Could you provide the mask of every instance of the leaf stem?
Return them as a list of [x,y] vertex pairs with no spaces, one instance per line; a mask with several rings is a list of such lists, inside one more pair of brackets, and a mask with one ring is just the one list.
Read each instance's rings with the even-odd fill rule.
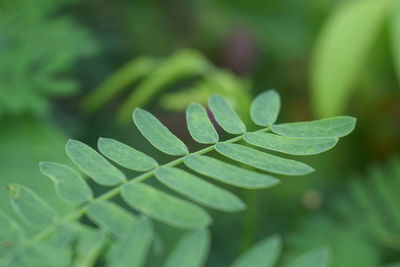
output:
[[[152,177],[158,167],[150,171],[144,173],[119,185],[116,187],[92,200],[84,205],[78,209],[57,220],[51,225],[41,231],[35,235],[31,238],[22,243],[23,247],[19,250],[21,251],[26,248],[34,245],[47,237],[60,225],[66,224],[72,221],[76,221],[85,214],[88,209],[93,202],[98,202],[108,200],[120,194],[122,187],[126,184],[133,184],[142,182]],[[209,152],[215,150],[216,144],[213,145],[192,153],[187,154],[189,155],[201,155]],[[172,167],[183,163],[184,159],[187,155],[185,155],[168,163],[158,166]],[[221,142],[224,143],[233,143],[239,141],[243,139],[246,133],[228,140]],[[265,132],[270,130],[270,126],[253,132]]]

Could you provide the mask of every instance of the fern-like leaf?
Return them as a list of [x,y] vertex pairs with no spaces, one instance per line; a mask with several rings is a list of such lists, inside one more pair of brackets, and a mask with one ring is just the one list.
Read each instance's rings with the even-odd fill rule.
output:
[[[343,216],[345,220],[376,240],[381,245],[400,252],[400,212],[397,205],[400,201],[400,158],[392,158],[387,166],[370,166],[368,174],[363,180],[355,175],[351,181],[348,194],[349,200],[346,204],[338,200],[334,208]],[[354,210],[357,210],[357,216],[354,216]]]
[[[179,157],[160,166],[154,159],[137,150],[115,140],[103,138],[99,139],[98,146],[104,157],[92,148],[78,141],[70,140],[66,145],[66,152],[76,166],[96,183],[113,188],[100,196],[93,196],[90,188],[77,172],[63,165],[52,163],[41,163],[41,171],[54,181],[56,189],[62,199],[82,205],[61,219],[51,207],[30,190],[20,185],[9,185],[12,204],[20,217],[28,223],[42,226],[41,230],[34,236],[26,240],[21,247],[16,247],[7,259],[10,264],[24,258],[30,250],[38,244],[43,243],[46,248],[55,245],[48,240],[59,227],[69,227],[70,233],[69,238],[73,240],[83,240],[88,234],[75,222],[85,214],[106,233],[116,240],[111,247],[108,260],[111,266],[123,266],[127,262],[131,262],[134,254],[135,267],[143,265],[151,243],[154,239],[150,218],[177,228],[186,229],[202,229],[211,224],[212,218],[200,205],[224,211],[232,212],[244,209],[245,205],[236,195],[198,176],[201,174],[230,185],[251,189],[266,188],[279,184],[279,180],[270,173],[286,175],[303,175],[312,172],[313,168],[301,162],[270,154],[265,150],[274,150],[285,154],[308,155],[320,153],[331,148],[337,143],[337,139],[353,131],[355,119],[348,117],[339,117],[311,122],[274,125],[280,109],[279,95],[274,91],[267,91],[256,98],[251,107],[251,116],[257,125],[268,126],[253,132],[247,132],[246,127],[227,100],[218,95],[213,95],[209,100],[209,107],[218,124],[227,132],[238,136],[225,141],[218,141],[219,137],[204,108],[198,104],[190,104],[186,114],[189,131],[195,141],[211,145],[201,150],[193,152],[154,116],[145,110],[137,109],[133,112],[134,123],[143,135],[153,146],[166,154]],[[177,262],[176,256],[186,250],[191,251],[192,242],[199,242],[205,252],[208,240],[200,230],[182,240],[182,244],[188,244],[188,249],[178,245],[168,261],[172,263]],[[170,194],[145,182],[154,176],[163,185],[197,203],[192,202]],[[128,205],[138,212],[149,217],[138,218],[110,200],[119,194]],[[202,155],[215,150],[222,156],[265,172],[261,173],[249,169],[239,164],[235,166],[220,159]],[[131,179],[127,179],[123,172],[109,162],[105,157],[126,168],[143,173]],[[189,171],[179,168],[180,163],[189,167]],[[137,249],[131,255],[127,252],[130,247]],[[261,148],[261,150],[248,146],[247,143]],[[203,262],[203,257],[198,257],[198,263]],[[254,254],[259,255],[256,248]],[[13,223],[7,223],[8,227]]]

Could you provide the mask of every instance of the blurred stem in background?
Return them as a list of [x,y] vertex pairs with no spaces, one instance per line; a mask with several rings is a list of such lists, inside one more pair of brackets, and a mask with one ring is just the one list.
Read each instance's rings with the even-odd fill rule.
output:
[[[356,186],[348,186],[346,172],[369,168],[370,162],[385,160],[400,150],[400,94],[399,86],[400,67],[400,2],[395,0],[336,1],[332,0],[290,1],[196,1],[172,0],[168,1],[72,0],[50,1],[4,0],[0,4],[0,157],[3,164],[0,169],[1,196],[6,196],[3,184],[16,179],[25,184],[35,181],[34,190],[47,191],[47,180],[34,171],[37,162],[51,158],[68,161],[55,152],[68,136],[94,144],[99,135],[121,138],[149,153],[158,154],[139,139],[136,129],[132,129],[131,112],[135,107],[142,106],[157,112],[166,124],[178,130],[179,137],[188,139],[183,110],[192,100],[204,104],[212,93],[217,92],[226,97],[247,123],[250,98],[269,87],[278,89],[286,103],[279,121],[298,121],[338,114],[349,114],[358,118],[358,127],[355,134],[321,159],[310,159],[319,170],[304,180],[288,180],[278,189],[267,193],[246,192],[242,195],[249,208],[241,218],[232,218],[229,226],[236,235],[236,227],[242,227],[240,238],[230,234],[224,237],[222,230],[215,233],[215,243],[225,244],[211,255],[209,264],[225,265],[236,252],[235,243],[244,251],[257,240],[274,232],[282,232],[294,240],[291,249],[305,251],[305,247],[329,243],[335,253],[345,256],[333,266],[373,266],[380,262],[392,262],[399,260],[393,248],[397,248],[397,241],[377,238],[379,247],[368,241],[375,233],[360,230],[349,222],[364,199],[372,205],[362,210],[369,216],[372,207],[382,207],[369,199],[371,188],[382,191],[372,194],[386,203],[383,207],[393,209],[383,200],[392,194],[381,194],[386,188],[374,177],[375,184],[364,178],[357,179]],[[314,187],[325,201],[313,210],[305,209],[301,202],[302,194]],[[343,209],[343,225],[336,224],[337,211],[332,211],[332,196],[336,196],[353,209]],[[358,200],[350,201],[338,193],[352,187],[351,198],[358,195]],[[386,237],[398,232],[394,223],[378,227],[393,230]],[[391,217],[391,212],[373,213],[376,218]],[[345,251],[355,251],[354,255],[348,255]],[[56,198],[48,194],[49,202]]]

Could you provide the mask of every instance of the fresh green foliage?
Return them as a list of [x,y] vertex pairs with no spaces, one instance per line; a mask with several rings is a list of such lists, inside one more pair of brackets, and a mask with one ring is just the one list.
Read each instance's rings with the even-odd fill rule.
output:
[[287,266],[289,267],[307,267],[312,266],[327,267],[331,266],[331,253],[329,249],[325,248],[321,248],[314,250],[307,253],[303,255],[296,259]]
[[223,155],[234,160],[248,165],[261,170],[278,174],[289,175],[304,175],[309,173],[313,171],[313,168],[303,163],[293,160],[283,158],[253,149],[243,145],[235,144],[221,143],[216,144],[216,150]]
[[265,188],[273,186],[279,183],[279,180],[269,175],[257,173],[252,171],[229,164],[211,157],[205,156],[194,155],[190,155],[184,158],[184,162],[186,166],[199,173],[212,178],[221,182],[239,187],[250,189]]
[[38,167],[38,162],[42,160],[49,160],[59,162],[64,164],[68,164],[69,160],[63,148],[68,139],[57,128],[35,119],[23,119],[19,120],[2,121],[2,126],[0,132],[0,166],[0,191],[0,210],[9,213],[11,217],[15,218],[9,199],[6,187],[9,183],[22,184],[41,196],[46,202],[51,203],[55,210],[61,213],[65,213],[73,208],[70,204],[60,199],[54,188],[54,183],[43,175]]
[[184,267],[189,266],[198,267],[203,266],[208,254],[209,248],[210,238],[208,230],[205,228],[200,228],[200,229],[187,233],[178,243],[170,255],[165,263],[164,267]]
[[237,259],[235,261],[232,265],[232,267],[244,267],[248,266],[257,267],[270,267],[274,266],[277,261],[281,251],[282,242],[280,236],[276,235],[265,239],[259,242],[246,252]]
[[125,123],[129,122],[132,110],[136,108],[145,106],[153,100],[161,93],[167,90],[173,85],[179,85],[180,82],[194,79],[193,85],[186,86],[185,90],[165,93],[158,102],[164,109],[171,110],[183,110],[194,100],[202,104],[206,104],[209,97],[214,93],[218,93],[225,97],[230,101],[243,117],[247,115],[250,102],[250,97],[246,90],[244,83],[228,71],[216,69],[209,61],[208,59],[196,51],[192,50],[179,50],[169,57],[163,60],[152,58],[138,58],[128,63],[119,70],[114,73],[89,95],[84,102],[84,107],[87,111],[92,112],[98,109],[107,103],[112,98],[129,88],[134,87],[122,104],[118,111],[118,117],[120,121]]
[[394,5],[393,15],[390,27],[391,33],[391,42],[392,46],[394,63],[396,68],[398,81],[400,84],[400,3],[397,1]]
[[397,204],[400,200],[399,194],[400,184],[400,160],[398,156],[392,158],[385,164],[381,166],[377,165],[367,166],[367,175],[351,174],[347,183],[347,189],[330,198],[326,198],[328,209],[323,210],[312,216],[304,219],[299,228],[288,234],[288,246],[293,249],[287,254],[293,256],[316,247],[329,246],[335,258],[331,266],[338,267],[359,266],[372,267],[379,266],[387,251],[393,251],[396,255],[400,250],[400,214]]
[[136,125],[140,131],[152,145],[166,154],[178,156],[188,154],[188,149],[185,144],[174,135],[156,118],[150,113],[139,108],[134,111],[133,115],[133,119]]
[[145,260],[152,240],[153,232],[151,222],[148,218],[142,217],[137,220],[132,226],[131,224],[129,230],[121,240],[121,242],[117,244],[111,252],[110,267],[123,267],[130,266],[135,267],[142,266]]
[[[395,157],[387,165],[382,167],[378,166],[374,166],[370,167],[367,177],[367,182],[363,183],[358,175],[353,175],[350,186],[349,195],[351,205],[339,201],[335,206],[336,210],[350,223],[359,228],[377,241],[381,245],[400,252],[400,211],[397,206],[400,200],[399,194],[400,182],[400,159]],[[357,216],[354,216],[353,210],[357,210]]]
[[37,226],[45,226],[51,224],[57,216],[55,210],[32,191],[24,186],[16,184],[9,184],[8,188],[10,192],[10,200],[13,207],[15,211],[20,217],[23,221],[29,224]]
[[87,98],[85,102],[85,106],[86,110],[90,111],[94,111],[104,104],[111,98],[127,87],[130,84],[135,82],[151,71],[151,70],[156,64],[155,60],[148,58],[138,58],[131,62],[126,65],[119,70],[114,73],[104,82],[89,96]]
[[148,171],[158,166],[158,163],[154,159],[139,151],[129,146],[115,140],[106,138],[99,138],[98,143],[98,147],[100,152],[108,158],[123,167],[133,170],[141,172]]
[[[316,215],[306,216],[295,230],[287,234],[285,239],[288,249],[285,255],[288,261],[297,257],[307,251],[312,250],[318,247],[330,247],[333,257],[332,267],[348,267],[353,266],[374,267],[379,266],[380,258],[379,253],[371,239],[364,231],[368,227],[369,223],[364,219],[360,225],[352,225],[347,223],[346,219],[335,213],[326,214],[323,210]],[[354,208],[351,217],[358,218],[358,214]]]
[[[51,163],[41,163],[41,170],[54,181],[58,193],[64,199],[81,203],[85,199],[85,203],[64,217],[58,216],[54,210],[37,195],[25,187],[14,184],[9,186],[12,205],[22,219],[28,223],[42,226],[40,231],[7,254],[4,262],[11,267],[30,257],[29,250],[41,248],[37,244],[43,244],[44,250],[35,254],[45,257],[50,246],[57,250],[51,256],[63,257],[66,266],[70,262],[69,255],[60,255],[71,250],[62,248],[70,247],[74,240],[79,240],[83,225],[75,221],[86,214],[103,231],[117,239],[109,248],[107,260],[110,266],[126,266],[127,262],[136,266],[142,266],[154,238],[151,219],[178,228],[188,230],[203,229],[213,221],[207,211],[198,205],[171,194],[145,182],[154,176],[162,184],[174,191],[185,196],[201,205],[224,211],[238,211],[245,208],[245,204],[234,194],[190,172],[177,167],[183,163],[197,172],[229,184],[246,188],[266,188],[277,184],[279,180],[269,175],[252,171],[241,165],[236,166],[219,159],[202,155],[208,152],[214,151],[235,161],[240,162],[266,172],[288,175],[302,175],[313,171],[311,167],[301,162],[270,154],[236,142],[245,141],[245,136],[251,133],[246,132],[244,124],[227,101],[218,95],[213,95],[209,101],[211,111],[219,124],[228,132],[240,134],[232,139],[221,141],[195,152],[190,152],[184,143],[175,136],[150,113],[141,109],[136,109],[133,113],[133,120],[144,137],[155,147],[167,154],[180,157],[160,166],[145,154],[116,141],[108,139],[99,139],[99,150],[118,164],[144,173],[128,180],[123,173],[92,148],[78,141],[71,140],[66,143],[66,152],[75,165],[97,184],[114,187],[102,195],[93,197],[89,188],[76,172],[62,165]],[[305,138],[309,143],[312,138],[334,140],[330,147],[337,143],[336,139],[349,133],[354,129],[355,120],[348,117],[339,117],[316,122],[275,125],[260,129],[252,133],[280,132],[284,135],[294,135],[298,139]],[[201,244],[201,250],[196,261],[200,264],[204,261],[208,242],[203,233],[198,233],[183,239],[183,243],[195,242]],[[130,207],[148,217],[137,217],[109,200],[119,194]],[[269,111],[276,115],[279,111],[276,93],[270,91],[257,100],[273,104]],[[271,122],[271,115],[258,110],[265,106],[254,104],[253,111],[259,120]],[[197,124],[204,124],[204,110],[202,110],[203,120],[196,120],[196,116],[187,116],[190,123],[199,135],[204,136]],[[185,249],[192,253],[190,246],[183,248],[179,243],[170,258],[170,262],[178,261],[174,255]],[[54,235],[61,227],[69,230],[59,230],[66,238],[54,240]],[[79,185],[77,196],[72,196],[71,190]],[[264,245],[248,253],[257,255]],[[133,167],[129,161],[139,158]],[[289,146],[293,144],[293,139],[289,138]],[[72,176],[71,180],[65,180],[67,175]],[[284,147],[288,145],[284,144],[285,139],[280,139]],[[98,251],[94,250],[92,255],[98,255]],[[243,261],[253,256],[244,256]],[[62,239],[63,245],[57,245]],[[9,222],[5,225],[15,225]],[[274,244],[279,241],[270,241]]]
[[95,223],[104,231],[109,233],[121,239],[125,236],[126,232],[129,231],[129,227],[136,221],[136,217],[124,209],[110,201],[101,201],[103,202],[94,203],[88,208],[87,212],[87,216]]
[[178,198],[145,184],[128,184],[122,188],[122,197],[127,203],[135,209],[153,218],[162,222],[179,228],[188,229],[203,227],[208,225],[211,223],[211,219],[205,210],[187,201]]
[[71,69],[78,59],[93,55],[98,51],[98,47],[85,28],[77,26],[76,22],[70,16],[56,17],[52,16],[71,1],[61,0],[57,5],[53,1],[45,0],[36,1],[22,0],[18,1],[6,0],[1,2],[0,9],[0,56],[1,60],[0,69],[0,115],[43,114],[48,107],[48,98],[69,96],[79,90],[79,83],[71,74]]
[[158,180],[165,185],[170,188],[205,206],[219,210],[226,211],[239,211],[245,209],[245,204],[236,196],[228,191],[214,185],[187,172],[176,168],[166,167],[162,167],[156,170],[155,175]]
[[[277,263],[280,256],[281,255],[282,245],[281,237],[277,235],[262,240],[256,244],[239,257],[231,266],[234,267],[245,267],[249,266],[254,267],[269,267],[278,266]],[[288,267],[309,267],[313,266],[324,267],[330,267],[332,255],[329,249],[323,247],[321,248],[315,249],[302,254],[288,263],[282,265]]]
[[235,112],[228,102],[223,98],[219,95],[215,94],[210,97],[208,102],[210,110],[211,110],[213,115],[215,119],[222,128],[227,132],[233,134],[241,134],[246,132],[246,128],[243,122]]
[[74,140],[69,140],[66,145],[66,152],[70,158],[82,171],[96,182],[102,185],[113,186],[121,183],[125,181],[126,179],[124,174],[110,163],[103,157],[93,149],[81,142]]
[[[384,0],[380,1],[370,0],[364,1],[350,1],[342,3],[331,16],[322,31],[315,49],[311,81],[312,84],[313,102],[316,114],[323,117],[337,115],[343,113],[348,104],[353,91],[357,88],[355,84],[359,78],[360,74],[365,67],[372,47],[376,42],[379,35],[388,20],[388,16],[394,16],[392,33],[394,58],[397,63],[398,59],[398,49],[397,36],[399,31],[396,22],[398,15],[398,1],[394,0]],[[397,11],[391,12],[393,6]],[[356,32],[358,37],[353,36]]]
[[106,244],[107,238],[103,231],[96,231],[87,227],[82,227],[82,229],[80,230],[75,252],[76,252],[75,259],[73,263],[73,267],[79,267],[94,266],[97,260],[101,254]]
[[252,120],[259,126],[269,126],[275,123],[277,119],[280,109],[280,98],[278,94],[275,90],[270,90],[261,94],[255,98],[251,105],[251,109],[250,111]]
[[47,162],[40,163],[40,171],[54,181],[56,190],[58,194],[61,198],[65,200],[73,203],[80,204],[89,200],[93,197],[93,192],[80,175],[73,169],[69,167],[62,164]]
[[[5,258],[7,254],[11,253],[12,249],[13,251],[13,246],[18,246],[20,242],[24,239],[24,235],[21,226],[6,214],[0,211],[0,238],[3,242],[2,250],[1,248],[0,251],[0,259]],[[10,247],[6,246],[10,243]]]
[[273,134],[267,133],[249,133],[244,136],[244,140],[250,144],[254,145],[258,147],[294,155],[311,155],[320,153],[330,149],[337,144],[338,139],[334,138],[297,138],[281,136]]
[[309,138],[309,137],[316,138],[324,137],[329,138],[337,138],[342,137],[348,134],[354,130],[355,122],[355,118],[349,117],[340,116],[336,117],[309,122],[304,122],[288,123],[277,125],[272,125],[272,131],[277,134],[290,137],[294,137]]
[[191,135],[195,141],[200,143],[207,144],[213,144],[218,142],[219,138],[218,134],[214,127],[209,119],[206,109],[202,106],[198,104],[192,104],[187,108],[186,117],[188,125],[188,129]]

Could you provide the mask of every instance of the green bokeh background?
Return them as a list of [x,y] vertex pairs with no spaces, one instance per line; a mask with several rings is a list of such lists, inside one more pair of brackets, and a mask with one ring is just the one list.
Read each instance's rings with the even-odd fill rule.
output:
[[[117,96],[108,98],[97,110],[88,111],[85,105],[88,96],[101,89],[101,84],[123,67],[139,57],[154,60],[154,68],[166,61],[175,53],[185,50],[196,51],[207,64],[207,71],[186,77],[180,77],[160,88],[153,97],[141,105],[153,113],[193,150],[199,149],[188,134],[182,108],[186,102],[205,99],[209,84],[198,82],[209,79],[223,81],[224,94],[232,99],[238,109],[246,110],[246,100],[269,88],[274,88],[281,94],[282,106],[279,122],[299,121],[317,119],[321,113],[314,104],[312,78],[314,74],[313,63],[319,38],[328,31],[326,23],[350,2],[387,1],[373,0],[245,1],[241,0],[227,1],[168,0],[164,1],[50,0],[1,0],[0,5],[0,208],[13,216],[5,184],[15,182],[27,185],[49,202],[63,215],[71,208],[56,196],[52,183],[38,171],[39,161],[57,161],[72,165],[64,152],[64,144],[71,137],[95,147],[98,137],[110,137],[121,141],[165,162],[170,160],[146,143],[132,123],[122,123],[118,118],[118,110],[135,90],[139,90],[144,77],[125,85]],[[284,237],[285,260],[311,248],[327,245],[333,249],[335,257],[334,266],[379,266],[400,260],[400,229],[395,227],[390,233],[394,240],[390,245],[378,238],[369,224],[362,226],[364,211],[353,197],[351,182],[357,180],[378,203],[365,211],[386,209],[374,194],[375,184],[371,182],[371,168],[382,169],[383,177],[389,181],[400,179],[400,161],[394,159],[400,148],[400,105],[399,74],[400,63],[396,62],[400,47],[392,40],[400,28],[392,29],[392,15],[400,12],[397,2],[391,8],[361,64],[360,70],[354,73],[354,81],[349,88],[352,92],[338,113],[353,116],[358,118],[356,130],[326,154],[300,159],[315,167],[317,171],[305,177],[284,177],[280,186],[258,192],[237,191],[250,208],[238,214],[212,213],[216,223],[210,228],[213,235],[208,266],[226,266],[241,252],[262,238],[278,232]],[[165,240],[166,252],[182,233],[157,224],[157,230]],[[393,218],[386,214],[373,215],[385,224]],[[149,265],[158,266],[164,256],[150,259]],[[343,39],[343,44],[351,45],[358,36],[354,31],[354,37]],[[346,56],[346,47],[328,53]],[[98,194],[105,189],[92,185]],[[342,214],[339,205],[349,208]],[[400,192],[400,187],[392,186],[394,192]],[[400,211],[400,202],[398,197],[397,207]],[[211,75],[218,72],[217,79]],[[149,79],[158,79],[157,74]]]

